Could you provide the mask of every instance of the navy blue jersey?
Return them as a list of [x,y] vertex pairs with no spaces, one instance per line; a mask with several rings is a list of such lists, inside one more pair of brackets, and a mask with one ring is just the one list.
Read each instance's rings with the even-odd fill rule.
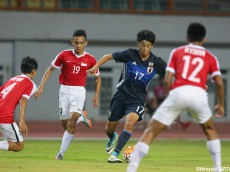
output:
[[155,74],[159,74],[160,76],[164,76],[165,74],[166,63],[162,58],[155,56],[152,52],[147,60],[143,61],[140,56],[139,54],[139,50],[135,49],[129,49],[121,52],[116,52],[112,54],[112,55],[114,59],[117,63],[120,62],[124,63],[120,78],[119,80],[119,84],[117,85],[117,89],[125,92],[133,97],[138,99],[142,101],[146,100],[147,91],[147,87],[151,80],[155,75]]

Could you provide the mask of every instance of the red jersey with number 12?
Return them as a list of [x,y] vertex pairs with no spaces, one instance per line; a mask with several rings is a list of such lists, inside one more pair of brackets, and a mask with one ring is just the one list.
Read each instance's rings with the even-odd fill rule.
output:
[[[96,63],[96,59],[91,55],[86,52],[84,52],[84,54],[79,56],[79,55],[76,54],[73,49],[68,49],[70,50],[65,50],[58,54],[54,60],[53,60],[52,64],[54,67],[59,68],[61,69],[61,73],[59,77],[59,83],[64,85],[75,86],[85,86],[86,84],[87,70],[93,67]],[[99,75],[99,71],[98,70],[97,75]]]
[[175,49],[171,52],[168,64],[166,70],[171,72],[175,74],[175,80],[172,86],[172,89],[183,85],[192,85],[200,87],[204,89],[205,89],[205,85],[207,80],[207,77],[210,73],[211,77],[213,77],[217,75],[221,75],[221,73],[219,67],[219,63],[216,57],[203,47],[194,45],[192,44],[188,44],[190,45],[183,46]]
[[14,121],[14,114],[13,114],[16,107],[22,97],[26,97],[28,100],[30,96],[33,95],[37,88],[33,81],[28,77],[25,75],[18,75],[20,76],[16,76],[7,81],[1,88],[0,86],[0,123],[13,123]]

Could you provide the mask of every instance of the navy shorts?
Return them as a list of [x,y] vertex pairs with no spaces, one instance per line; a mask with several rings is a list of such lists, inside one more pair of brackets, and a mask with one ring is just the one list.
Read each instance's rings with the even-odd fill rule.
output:
[[138,113],[136,114],[139,115],[139,120],[137,121],[141,121],[143,117],[145,108],[145,102],[144,102],[133,97],[122,91],[120,91],[118,90],[114,95],[111,101],[110,106],[110,110],[108,116],[108,120],[111,121],[117,121],[121,119],[128,114],[132,112]]

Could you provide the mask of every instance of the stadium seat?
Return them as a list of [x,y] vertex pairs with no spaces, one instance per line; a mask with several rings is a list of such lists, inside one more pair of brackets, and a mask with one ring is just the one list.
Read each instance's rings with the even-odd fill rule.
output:
[[0,0],[0,7],[8,7],[8,1],[6,0]]
[[52,9],[56,7],[56,1],[58,0],[43,0],[43,8],[47,8]]
[[12,8],[13,6],[13,8],[17,7],[17,0],[0,0],[0,7],[6,8],[10,7],[8,8]]
[[25,3],[26,7],[31,8],[40,8],[41,6],[41,0],[26,0],[26,5]]
[[16,1],[18,0],[10,0],[9,2],[9,6],[12,7],[17,7],[18,2]]

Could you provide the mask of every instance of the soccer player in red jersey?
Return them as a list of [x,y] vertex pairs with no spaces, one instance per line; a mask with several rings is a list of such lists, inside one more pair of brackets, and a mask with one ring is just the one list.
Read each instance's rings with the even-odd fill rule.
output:
[[[210,74],[216,85],[218,102],[215,107],[216,113],[215,117],[219,118],[224,115],[224,86],[219,67],[219,63],[216,57],[202,46],[205,40],[206,30],[202,24],[198,23],[191,23],[187,30],[187,39],[190,44],[176,48],[171,52],[166,70],[166,76],[164,81],[167,98],[156,111],[144,132],[139,142],[136,144],[133,156],[129,165],[128,164],[127,172],[134,172],[136,171],[141,160],[149,152],[149,145],[152,141],[159,133],[173,122],[183,110],[188,110],[193,113],[194,118],[203,130],[207,138],[207,146],[214,163],[215,171],[220,172],[221,170],[221,144],[213,124],[212,114],[208,103],[208,99],[205,85],[207,80],[207,76]],[[172,83],[173,76],[175,77],[175,81]]]
[[[34,59],[29,57],[25,57],[21,62],[21,70],[22,74],[14,77],[7,81],[4,85],[0,87],[0,131],[5,139],[4,141],[0,141],[0,150],[4,150],[13,151],[17,152],[22,150],[24,146],[23,138],[21,132],[25,133],[27,136],[28,129],[25,120],[25,112],[28,101],[31,95],[33,95],[37,88],[35,84],[32,80],[36,75],[38,67],[38,62]],[[14,111],[16,107],[20,101],[20,115],[19,128],[14,119]]]
[[[87,126],[91,127],[91,123],[82,113],[85,100],[86,92],[85,86],[86,84],[87,70],[93,67],[96,63],[96,59],[89,53],[85,52],[85,48],[87,45],[87,38],[85,30],[76,30],[73,34],[72,44],[74,49],[65,50],[59,53],[48,68],[44,74],[43,78],[35,95],[35,99],[42,95],[44,88],[47,81],[51,74],[56,68],[61,70],[61,73],[59,77],[59,83],[61,84],[59,92],[59,106],[60,118],[62,125],[65,130],[62,140],[61,148],[55,159],[59,160],[63,159],[64,154],[73,139],[75,130],[76,122],[84,122]],[[96,80],[96,85],[95,94],[92,102],[95,109],[99,103],[99,97],[101,85],[101,79],[100,74],[98,70],[95,76]]]

